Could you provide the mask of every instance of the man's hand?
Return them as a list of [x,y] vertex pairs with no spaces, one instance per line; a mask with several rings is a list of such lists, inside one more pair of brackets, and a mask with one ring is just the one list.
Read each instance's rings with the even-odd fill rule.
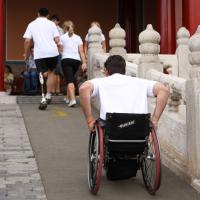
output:
[[86,63],[83,63],[81,66],[81,68],[83,72],[87,71],[87,67]]
[[27,61],[29,57],[26,53],[23,54],[24,60],[25,61]]
[[93,118],[89,119],[91,120],[87,120],[87,122],[88,128],[91,133],[95,131],[95,123],[97,121]]
[[158,120],[157,120],[152,117],[151,121],[153,125],[153,126],[155,129],[156,131],[158,127]]
[[61,44],[59,44],[57,45],[59,53],[62,53],[63,51],[63,45]]

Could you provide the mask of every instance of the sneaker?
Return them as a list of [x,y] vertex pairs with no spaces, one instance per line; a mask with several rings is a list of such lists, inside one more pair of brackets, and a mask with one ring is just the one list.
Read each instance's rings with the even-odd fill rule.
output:
[[68,103],[69,105],[70,101],[69,99],[65,97],[64,100],[67,105]]
[[68,107],[74,107],[76,104],[76,100],[71,100],[68,105]]
[[46,103],[49,104],[51,103],[52,99],[50,98],[46,98]]

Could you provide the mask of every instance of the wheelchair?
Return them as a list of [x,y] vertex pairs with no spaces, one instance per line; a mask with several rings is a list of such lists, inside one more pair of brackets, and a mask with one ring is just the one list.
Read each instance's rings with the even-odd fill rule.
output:
[[97,194],[100,186],[103,167],[109,180],[118,180],[127,179],[132,177],[136,177],[137,171],[141,169],[144,184],[149,193],[153,195],[159,189],[161,182],[161,162],[160,158],[159,145],[155,130],[150,120],[150,114],[138,114],[116,113],[107,113],[105,122],[103,126],[101,121],[97,120],[95,124],[95,131],[90,134],[88,149],[88,186],[92,194]]

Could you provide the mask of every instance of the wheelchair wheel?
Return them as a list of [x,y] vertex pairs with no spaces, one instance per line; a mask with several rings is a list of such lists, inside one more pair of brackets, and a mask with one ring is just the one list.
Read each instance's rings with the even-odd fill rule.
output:
[[161,182],[161,162],[160,158],[159,145],[155,130],[153,127],[152,127],[150,132],[146,148],[145,147],[144,157],[143,155],[141,166],[143,178],[145,186],[149,192],[149,193],[153,195],[159,189]]
[[90,133],[89,143],[88,162],[88,183],[91,193],[96,194],[97,194],[98,191],[100,186],[102,170],[103,160],[103,132],[101,127],[97,124],[95,126],[95,131],[92,133]]

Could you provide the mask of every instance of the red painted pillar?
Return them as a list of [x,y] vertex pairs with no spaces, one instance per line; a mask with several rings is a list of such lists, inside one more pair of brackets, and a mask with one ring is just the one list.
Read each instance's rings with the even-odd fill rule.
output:
[[0,91],[3,91],[4,87],[4,53],[5,51],[4,46],[5,48],[4,44],[5,38],[4,39],[5,28],[4,24],[5,20],[4,14],[5,10],[5,2],[4,0],[0,0]]
[[190,32],[191,36],[196,30],[198,25],[200,25],[200,10],[199,12],[200,6],[200,0],[183,0],[182,4],[183,12],[182,19],[183,17],[183,26],[187,28]]
[[161,37],[161,44],[160,42],[161,49],[161,53],[166,54],[173,54],[175,53],[176,43],[175,23],[175,0],[157,0],[157,31],[160,33]]

